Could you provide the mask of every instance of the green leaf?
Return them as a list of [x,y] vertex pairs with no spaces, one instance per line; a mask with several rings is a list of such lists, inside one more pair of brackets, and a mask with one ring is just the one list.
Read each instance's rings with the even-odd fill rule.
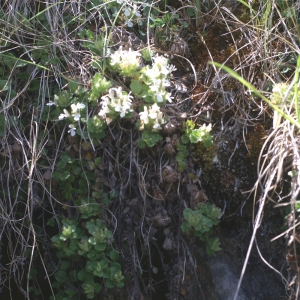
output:
[[178,165],[178,171],[181,172],[185,170],[186,168],[186,163],[184,162],[179,162]]
[[51,59],[50,58],[49,63],[53,65],[57,65],[60,64],[60,59],[57,57],[55,57]]
[[94,282],[93,284],[85,283],[83,285],[82,283],[83,290],[84,288],[84,293],[87,294],[87,298],[89,299],[93,299],[94,297]]
[[63,260],[62,262],[61,260],[60,269],[61,270],[67,270],[68,269],[70,265],[70,261],[68,260]]
[[96,293],[100,292],[101,287],[99,283],[95,283],[94,285],[94,289]]
[[61,173],[60,178],[63,182],[64,181],[68,179],[70,177],[71,173],[68,171],[63,171],[65,172]]
[[68,86],[70,90],[72,93],[76,93],[79,87],[81,86],[79,82],[75,79],[72,79],[68,82]]
[[64,160],[60,160],[57,164],[57,168],[60,169],[64,169],[66,165],[66,161]]
[[61,107],[69,107],[71,105],[72,101],[72,99],[70,93],[67,91],[63,91],[56,95],[54,96],[54,100],[56,104],[57,105]]
[[184,162],[186,158],[186,157],[185,153],[181,152],[178,152],[176,156],[176,161],[179,162]]
[[153,54],[154,56],[154,51],[148,48],[146,48],[142,50],[141,53],[143,59],[150,62],[152,58]]
[[3,57],[3,61],[5,65],[9,67],[9,69],[11,69],[15,66],[16,67],[22,67],[27,65],[29,63],[23,60],[20,60],[11,53],[8,53],[8,54],[1,56]]
[[209,239],[207,242],[207,247],[206,252],[209,254],[213,254],[214,256],[215,252],[222,250],[221,246],[220,248],[220,243],[218,239],[217,238],[215,239]]
[[108,279],[105,281],[107,288],[111,288],[115,287],[115,285],[113,281],[109,279]]
[[67,275],[65,271],[60,270],[58,271],[54,274],[55,279],[60,283],[63,283],[67,282],[68,279]]
[[79,280],[83,282],[85,282],[85,281],[87,277],[87,273],[85,269],[80,270],[77,274],[78,276],[78,278]]
[[76,282],[78,279],[77,274],[77,270],[71,270],[69,274],[69,276],[72,282]]
[[143,88],[141,83],[137,80],[133,79],[134,80],[131,80],[130,88],[132,92],[136,95],[140,94],[142,92],[142,88]]
[[124,281],[119,281],[121,282],[117,282],[116,286],[119,288],[123,288],[125,284]]
[[109,193],[110,199],[114,199],[114,198],[118,197],[119,193],[117,192],[119,191],[113,190]]
[[187,128],[193,130],[195,126],[195,123],[193,121],[189,120],[187,120],[186,122],[186,126],[189,127]]
[[185,222],[183,223],[182,223],[181,227],[182,231],[187,233],[190,232],[191,228],[188,224],[189,223]]
[[55,218],[53,217],[49,219],[48,218],[47,225],[51,226],[55,226],[56,224]]
[[101,161],[101,157],[98,157],[94,159],[96,160],[94,161],[96,166],[99,167],[100,167],[102,159]]
[[34,79],[30,82],[30,85],[28,90],[31,91],[38,91],[40,88],[40,80]]
[[95,199],[100,198],[103,196],[103,193],[99,191],[93,191],[92,193],[92,197],[97,198]]
[[138,139],[138,147],[141,149],[145,148],[146,146],[145,140],[144,142],[141,138],[139,141]]
[[94,244],[96,245],[94,246],[97,251],[104,251],[106,247],[106,244],[104,243],[96,243],[98,244]]
[[209,147],[213,144],[213,140],[211,135],[207,136],[207,137],[203,139],[203,144],[205,147]]
[[183,134],[181,137],[181,140],[183,144],[188,144],[190,141],[189,136],[187,134]]
[[0,91],[8,91],[11,87],[11,82],[7,80],[0,80]]
[[109,256],[110,254],[110,258],[114,261],[117,261],[119,259],[119,255],[117,251],[113,250],[111,252],[110,250]]
[[100,94],[107,92],[110,87],[112,86],[112,82],[108,80],[103,76],[99,73],[96,73],[92,81],[92,93],[96,95],[100,96]]

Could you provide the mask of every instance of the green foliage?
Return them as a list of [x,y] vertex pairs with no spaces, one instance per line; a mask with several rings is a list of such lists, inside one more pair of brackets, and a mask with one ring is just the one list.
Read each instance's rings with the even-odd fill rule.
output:
[[147,146],[148,147],[153,147],[158,142],[162,140],[162,138],[157,132],[153,132],[149,130],[147,130],[143,132],[141,138],[138,142],[138,145],[141,149]]
[[178,171],[183,171],[186,167],[186,157],[187,157],[189,153],[186,145],[181,144],[177,144],[177,149],[178,153],[176,155],[176,160],[178,164]]
[[[79,223],[76,219],[62,219],[62,231],[51,239],[54,245],[57,249],[57,255],[60,261],[57,271],[54,276],[56,280],[54,287],[59,291],[55,299],[62,299],[69,295],[76,296],[76,283],[79,282],[87,298],[92,299],[100,290],[101,284],[105,284],[107,288],[119,287],[120,288],[124,286],[124,277],[121,271],[121,267],[118,262],[119,256],[117,252],[112,248],[110,241],[112,237],[112,233],[106,227],[100,219],[95,219],[91,218],[86,222]],[[66,290],[62,287],[69,285]]]
[[61,187],[61,193],[63,200],[67,202],[73,200],[77,206],[82,218],[86,219],[101,214],[101,207],[106,205],[119,194],[115,191],[108,194],[102,192],[101,188],[94,174],[98,172],[101,165],[101,158],[99,157],[91,158],[89,151],[92,146],[88,143],[82,143],[82,147],[86,149],[86,158],[79,159],[75,159],[65,152],[61,154],[60,159],[56,165],[56,169],[52,176],[52,177]]
[[[102,139],[105,135],[106,126],[112,122],[124,118],[131,118],[133,111],[133,101],[139,104],[137,108],[145,110],[139,113],[140,117],[136,124],[139,129],[144,131],[139,142],[140,148],[147,147],[152,147],[163,138],[158,133],[165,121],[162,113],[160,107],[166,104],[167,101],[171,101],[170,93],[166,92],[166,87],[169,86],[169,74],[174,70],[173,66],[168,65],[168,59],[162,56],[155,56],[153,60],[149,64],[142,67],[142,56],[149,60],[153,54],[150,49],[143,50],[142,54],[137,51],[119,49],[110,55],[107,60],[112,72],[128,77],[130,81],[129,87],[131,91],[129,93],[120,87],[112,87],[112,82],[106,78],[106,76],[100,73],[96,73],[90,83],[91,88],[89,90],[74,79],[69,80],[68,85],[68,90],[61,91],[54,96],[54,103],[52,100],[47,104],[49,107],[56,106],[55,110],[59,120],[65,120],[69,128],[68,132],[73,136],[77,134],[81,135],[84,139],[89,138],[96,140]],[[88,36],[88,41],[83,44],[89,49],[93,44],[94,34],[89,31],[83,31],[82,36]],[[93,108],[97,106],[101,108],[96,115]]]
[[[57,298],[73,294],[75,288],[76,282],[81,282],[82,289],[88,299],[92,299],[100,290],[100,283],[104,283],[109,288],[124,286],[124,277],[122,274],[120,264],[117,262],[119,257],[117,252],[111,247],[110,242],[113,234],[108,230],[100,219],[91,219],[84,223],[79,224],[75,219],[63,219],[62,224],[62,232],[52,238],[52,241],[58,250],[57,254],[60,259],[58,270],[55,274],[56,284],[54,285],[59,291]],[[62,292],[67,282],[69,286],[66,291]],[[77,265],[77,269],[73,268]]]
[[[113,198],[117,197],[118,193],[114,192],[107,194],[102,192],[101,186],[94,175],[94,172],[98,172],[101,165],[101,158],[97,157],[92,159],[87,155],[88,159],[75,159],[66,153],[62,153],[56,167],[53,177],[61,187],[62,202],[68,202],[72,201],[75,205],[76,214],[77,218],[73,217],[65,218],[61,220],[61,231],[51,239],[57,250],[56,254],[60,262],[54,275],[56,282],[52,285],[57,292],[55,296],[56,299],[80,299],[81,297],[77,290],[79,285],[88,299],[93,299],[96,294],[100,292],[101,284],[105,284],[107,288],[119,287],[123,287],[124,283],[124,278],[121,271],[121,267],[118,261],[119,257],[117,252],[111,246],[112,232],[108,229],[100,218],[103,207],[109,203]],[[84,142],[81,147],[87,151],[92,148],[89,143]],[[54,219],[50,219],[48,224],[53,226],[55,224]]]
[[97,137],[98,139],[102,139],[105,135],[106,123],[102,120],[96,115],[87,119],[87,129],[89,133],[90,133],[92,137]]
[[187,122],[186,120],[186,125],[185,134],[181,137],[181,141],[185,144],[189,142],[194,143],[202,142],[205,147],[209,147],[213,144],[212,137],[210,133],[211,129],[211,125],[210,123],[207,127],[205,124],[200,127],[201,128],[195,129],[195,124],[193,121],[189,120]]
[[176,160],[178,164],[178,171],[183,171],[186,167],[186,157],[187,157],[189,153],[186,145],[191,142],[191,143],[195,143],[202,142],[205,147],[208,147],[212,145],[213,141],[212,142],[212,137],[210,133],[211,129],[211,125],[208,126],[204,125],[197,129],[195,129],[195,124],[193,121],[189,120],[184,124],[185,133],[181,136],[181,140],[182,144],[177,144],[177,149]]
[[187,233],[191,232],[206,244],[206,252],[209,254],[214,254],[218,251],[221,250],[219,240],[211,238],[213,231],[213,226],[217,226],[220,222],[218,218],[221,214],[221,210],[214,205],[210,203],[206,203],[205,205],[198,204],[197,208],[193,210],[189,208],[185,208],[183,212],[184,220],[181,226],[182,231]]

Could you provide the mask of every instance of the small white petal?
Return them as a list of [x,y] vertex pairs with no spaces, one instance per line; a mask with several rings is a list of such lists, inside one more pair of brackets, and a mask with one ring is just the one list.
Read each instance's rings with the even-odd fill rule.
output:
[[67,118],[67,115],[63,114],[60,114],[58,118],[59,120],[63,120],[63,119]]
[[159,93],[155,96],[157,96],[157,101],[159,102],[163,102],[163,96]]
[[127,24],[128,27],[133,27],[133,23],[130,21],[128,21]]
[[74,114],[72,115],[75,121],[79,121],[80,117],[81,117],[80,114]]
[[85,104],[82,103],[78,103],[77,105],[77,109],[84,109],[85,108]]
[[127,7],[124,11],[124,15],[127,17],[129,17],[131,13],[131,12]]
[[68,133],[72,134],[71,135],[71,136],[75,136],[76,134],[76,127],[75,126],[71,124],[72,125],[69,125],[70,130],[69,128]]

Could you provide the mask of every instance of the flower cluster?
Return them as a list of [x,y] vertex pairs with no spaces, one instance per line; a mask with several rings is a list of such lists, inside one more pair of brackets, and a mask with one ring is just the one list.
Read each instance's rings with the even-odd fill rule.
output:
[[[122,10],[124,11],[124,15],[126,19],[125,24],[129,27],[133,27],[134,25],[133,21],[137,20],[138,25],[142,26],[141,14],[136,4],[132,4],[124,0],[117,0],[118,5],[119,4],[123,4],[123,6]],[[124,3],[125,2],[127,3]]]
[[[61,113],[58,118],[60,120],[66,119],[67,118],[71,119],[72,122],[79,122],[81,117],[81,110],[85,108],[86,107],[85,104],[81,103],[76,103],[78,104],[71,104],[71,113],[65,109],[62,111],[65,113]],[[71,124],[69,126],[70,129],[67,131],[72,135],[70,136],[74,136],[76,133],[76,129],[75,125]]]
[[130,49],[129,51],[125,50],[122,50],[122,48],[119,49],[110,56],[111,59],[110,64],[119,71],[120,74],[126,76],[132,76],[139,68],[141,64],[141,62],[140,58],[141,54],[137,51],[133,51]]
[[85,108],[85,104],[81,103],[76,103],[78,104],[71,104],[71,115],[65,108],[64,111],[63,109],[64,113],[60,114],[58,118],[60,119],[58,120],[62,120],[66,118],[72,118],[74,122],[75,121],[79,121],[81,116],[80,112],[82,111],[80,110]]
[[119,116],[122,118],[130,116],[130,113],[133,111],[131,107],[132,99],[133,97],[129,94],[123,91],[121,87],[117,87],[119,88],[110,88],[109,90],[109,94],[102,97],[101,98],[101,107],[102,107],[98,115],[103,118],[106,119],[107,124],[108,124],[114,119]]
[[149,128],[154,132],[156,132],[163,128],[160,126],[165,123],[165,121],[158,105],[156,103],[151,106],[147,108],[147,106],[144,106],[144,111],[139,113],[141,122],[140,125],[140,130],[146,129],[145,128],[145,126]]
[[149,92],[152,97],[153,101],[158,103],[165,104],[167,100],[168,102],[172,102],[171,94],[166,91],[166,87],[170,86],[170,82],[168,78],[171,73],[177,69],[172,65],[168,65],[168,59],[162,56],[156,56],[153,58],[154,60],[152,67],[147,66],[142,70],[143,74],[146,78],[144,79],[149,86],[150,91]]

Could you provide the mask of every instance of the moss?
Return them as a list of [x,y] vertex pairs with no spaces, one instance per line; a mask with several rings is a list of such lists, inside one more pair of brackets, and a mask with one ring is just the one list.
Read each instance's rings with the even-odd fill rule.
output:
[[192,158],[194,163],[201,163],[202,165],[203,170],[204,170],[208,171],[212,169],[214,162],[215,161],[213,161],[216,155],[216,146],[214,143],[213,145],[209,147],[206,147],[202,144],[204,143],[197,143],[197,144],[193,146]]
[[265,139],[267,135],[265,128],[262,124],[257,124],[254,128],[253,132],[247,134],[246,137],[246,143],[249,153],[248,151],[247,157],[251,160],[252,164],[256,164]]

